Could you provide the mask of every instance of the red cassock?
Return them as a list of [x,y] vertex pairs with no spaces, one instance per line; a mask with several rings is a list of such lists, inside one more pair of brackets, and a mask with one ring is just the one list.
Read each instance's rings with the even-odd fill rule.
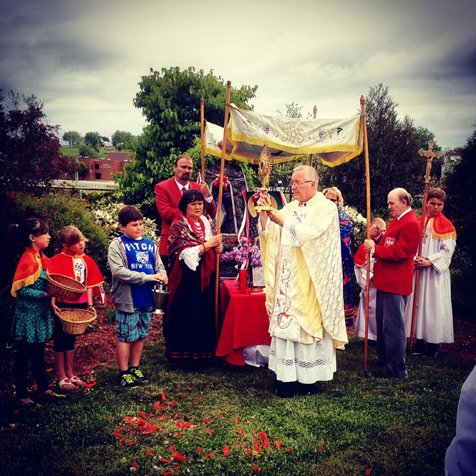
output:
[[[162,220],[161,237],[159,248],[159,255],[168,255],[167,243],[170,232],[170,227],[174,219],[179,218],[183,215],[177,207],[182,197],[182,194],[174,177],[159,183],[155,185],[156,205]],[[208,215],[215,219],[216,211],[216,207],[213,201],[210,203],[205,200],[205,209]],[[200,190],[200,184],[193,182],[189,182],[190,189]]]

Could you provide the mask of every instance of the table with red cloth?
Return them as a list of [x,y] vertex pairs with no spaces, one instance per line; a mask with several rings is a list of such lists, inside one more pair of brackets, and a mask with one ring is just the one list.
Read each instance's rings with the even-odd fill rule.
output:
[[270,345],[271,339],[268,331],[269,321],[265,306],[265,292],[251,292],[251,288],[247,288],[244,294],[240,294],[236,280],[224,280],[221,285],[221,301],[223,320],[223,324],[215,356],[221,357],[229,364],[245,366],[243,351],[244,347],[263,345]]

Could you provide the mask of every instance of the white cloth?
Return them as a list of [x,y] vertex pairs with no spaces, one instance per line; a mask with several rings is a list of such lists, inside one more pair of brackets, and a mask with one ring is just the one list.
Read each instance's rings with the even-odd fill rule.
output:
[[270,345],[255,345],[253,346],[247,346],[242,348],[243,356],[245,364],[256,367],[263,367],[268,366],[269,359],[269,355]]
[[[449,266],[456,246],[456,240],[452,238],[438,240],[433,237],[430,228],[432,218],[428,223],[425,231],[426,239],[422,246],[421,256],[428,259],[432,262],[432,267],[420,268],[420,274],[416,318],[416,338],[424,340],[429,343],[454,343],[453,316],[451,298],[451,283]],[[405,323],[407,337],[411,332],[411,325],[413,306],[413,292],[407,302],[405,313]]]
[[[365,330],[366,318],[365,314],[366,300],[366,291],[367,269],[366,263],[360,267],[355,265],[354,270],[357,282],[361,289],[358,311],[355,320],[354,329],[359,337],[365,338]],[[373,286],[373,268],[375,260],[371,255],[370,258],[370,272],[369,295],[369,310],[368,339],[376,341],[377,339],[376,312],[376,290]]]
[[451,444],[447,450],[445,460],[445,476],[476,476],[476,366],[465,382],[462,387],[458,408],[456,426],[456,434]]
[[261,238],[266,288],[266,305],[270,320],[269,332],[272,337],[269,368],[277,373],[277,379],[285,382],[296,381],[303,383],[313,383],[319,380],[331,380],[335,370],[335,348],[343,348],[347,340],[343,299],[341,249],[338,213],[335,205],[318,192],[305,207],[299,207],[295,200],[281,210],[285,219],[283,228],[270,222],[267,230],[261,233]]
[[[199,256],[200,250],[200,246],[195,246],[193,247],[189,247],[184,249],[179,256],[179,260],[184,260],[184,261],[188,268],[195,272],[199,264],[201,257]],[[209,240],[213,236],[213,232],[210,225],[209,221],[203,216],[201,216],[200,219],[202,223],[205,227],[205,241]],[[193,231],[189,223],[189,228]]]
[[311,344],[306,345],[279,338],[273,337],[270,348],[269,357],[269,368],[275,372],[277,380],[284,382],[293,382],[297,381],[304,384],[310,384],[320,381],[329,381],[333,379],[333,375],[336,370],[336,352],[333,346],[332,339],[328,333],[324,331],[323,339],[319,342],[316,341]]

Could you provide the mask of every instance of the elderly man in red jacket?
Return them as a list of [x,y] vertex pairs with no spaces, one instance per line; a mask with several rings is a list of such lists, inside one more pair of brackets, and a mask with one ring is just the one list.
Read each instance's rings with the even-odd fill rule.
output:
[[371,253],[375,259],[373,284],[377,291],[376,315],[377,327],[377,353],[378,359],[376,364],[385,366],[384,372],[377,372],[373,375],[378,378],[407,378],[407,371],[405,361],[406,336],[403,316],[407,300],[412,291],[414,260],[421,238],[421,227],[411,207],[412,199],[411,195],[404,188],[397,188],[388,193],[388,207],[393,218],[384,235],[376,224],[371,227],[372,240],[365,240],[364,245],[365,250]]
[[200,184],[194,182],[190,182],[191,175],[193,170],[193,162],[191,158],[185,155],[180,155],[177,158],[173,167],[174,171],[174,177],[156,184],[155,188],[156,202],[157,208],[162,220],[161,236],[159,248],[159,253],[165,268],[168,264],[168,249],[167,245],[171,223],[175,218],[179,218],[182,214],[178,208],[178,206],[183,194],[186,190],[193,189],[200,190],[205,199],[205,209],[212,219],[216,216],[216,207],[212,195],[208,186],[204,181]]

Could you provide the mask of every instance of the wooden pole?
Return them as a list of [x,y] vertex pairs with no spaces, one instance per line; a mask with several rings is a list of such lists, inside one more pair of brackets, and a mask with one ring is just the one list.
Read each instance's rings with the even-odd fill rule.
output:
[[[313,119],[316,119],[317,111],[317,106],[315,105],[313,109]],[[310,154],[309,159],[310,159],[309,164],[311,167],[313,164],[313,154]]]
[[[441,153],[433,151],[434,142],[431,139],[428,143],[428,152],[421,148],[419,151],[419,155],[427,157],[427,164],[426,168],[424,192],[421,217],[422,239],[420,242],[417,256],[420,257],[422,250],[422,245],[425,238],[424,234],[426,225],[427,201],[428,191],[431,172],[432,160],[436,157],[440,157]],[[411,350],[413,347],[415,334],[417,305],[420,275],[420,268],[416,268],[415,273],[413,296],[412,318],[408,352],[411,354]]]
[[201,126],[201,182],[205,182],[205,144],[204,123],[204,100],[205,99],[201,98],[200,103]]
[[[230,94],[231,86],[231,81],[227,81],[227,92],[225,110],[224,127],[222,147],[221,162],[219,184],[219,192],[217,210],[217,234],[220,234],[221,222],[221,214],[223,190],[224,169],[227,139],[227,130],[229,111]],[[218,333],[219,299],[219,263],[220,255],[216,254],[216,264],[215,269],[216,273],[215,288],[215,324],[216,336],[217,342],[219,337]]]
[[[371,226],[371,210],[370,187],[370,169],[369,164],[368,143],[366,119],[365,102],[364,96],[361,96],[360,100],[361,106],[361,124],[363,132],[363,141],[365,161],[366,179],[366,193],[367,215],[367,239],[371,238],[370,228]],[[368,337],[369,315],[369,301],[370,279],[370,254],[367,252],[366,261],[366,290],[365,313],[365,329],[364,362],[364,368],[367,368],[368,350]]]

